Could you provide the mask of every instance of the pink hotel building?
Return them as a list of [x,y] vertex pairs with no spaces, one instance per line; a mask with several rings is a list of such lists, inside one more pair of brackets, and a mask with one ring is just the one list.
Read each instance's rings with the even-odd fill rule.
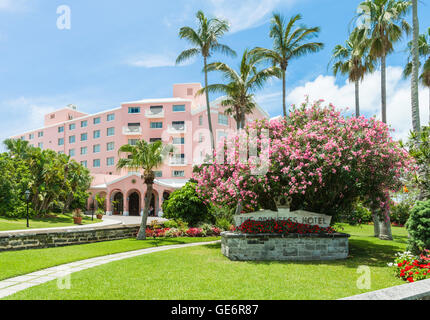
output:
[[[183,186],[192,175],[193,165],[200,163],[206,154],[208,145],[210,145],[205,96],[194,96],[201,86],[198,82],[190,84],[174,84],[173,89],[173,98],[151,99],[122,103],[121,107],[90,115],[79,111],[73,105],[45,115],[44,127],[11,138],[27,140],[32,146],[67,154],[73,159],[89,169],[93,177],[93,181],[89,191],[91,196],[88,202],[89,208],[94,201],[94,196],[98,194],[106,197],[106,215],[141,215],[144,204],[145,186],[141,178],[141,172],[133,172],[126,170],[117,170],[118,150],[124,144],[134,144],[139,138],[151,142],[157,140],[174,145],[175,151],[156,172],[156,179],[154,185],[154,194],[151,205],[154,209],[154,214],[158,215],[162,203],[172,191]],[[235,119],[224,114],[224,108],[220,104],[221,98],[211,102],[211,115],[215,139],[218,140],[236,129]],[[269,117],[266,111],[259,107],[247,117],[247,121]]]

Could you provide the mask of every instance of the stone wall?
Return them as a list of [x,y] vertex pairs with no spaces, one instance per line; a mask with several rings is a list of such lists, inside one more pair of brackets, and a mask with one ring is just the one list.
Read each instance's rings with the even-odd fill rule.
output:
[[135,237],[139,229],[139,226],[110,226],[100,229],[79,230],[55,231],[47,231],[31,233],[26,232],[21,234],[12,233],[8,234],[8,233],[0,235],[0,251],[6,251],[30,249],[54,247],[90,243],[123,239],[128,238]]
[[307,235],[295,234],[282,235],[274,234],[245,234],[229,232],[222,232],[222,253],[231,260],[244,261],[267,261],[271,260],[280,261],[301,261],[346,259],[349,253],[348,240],[351,235],[339,233],[318,235],[314,234]]

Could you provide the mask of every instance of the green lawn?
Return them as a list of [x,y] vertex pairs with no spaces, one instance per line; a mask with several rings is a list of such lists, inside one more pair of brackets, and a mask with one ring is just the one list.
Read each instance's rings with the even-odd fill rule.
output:
[[128,239],[111,241],[88,244],[52,248],[17,251],[0,252],[0,280],[22,275],[43,269],[63,264],[95,257],[107,255],[122,252],[137,250],[152,247],[166,245],[183,244],[187,243],[212,241],[220,239],[215,237],[197,238],[187,238],[179,238],[139,241],[135,239]]
[[[73,274],[70,290],[59,290],[55,281],[31,288],[9,297],[9,299],[152,299],[249,299],[253,300],[270,299],[335,299],[402,284],[401,280],[395,278],[387,263],[392,261],[396,252],[405,250],[407,237],[405,229],[393,227],[394,241],[383,241],[372,237],[373,226],[352,227],[343,225],[344,231],[352,234],[350,241],[350,256],[347,260],[326,262],[232,262],[221,254],[219,244],[173,250],[141,256],[111,263]],[[357,272],[358,266],[369,266],[371,273],[371,289],[357,289],[357,279],[361,276]]]
[[[30,218],[30,229],[47,228],[59,227],[74,226],[73,216],[70,212],[70,214],[59,214],[54,217],[36,218]],[[26,219],[19,219],[0,217],[0,231],[21,230],[26,230],[27,228]],[[95,218],[92,222],[91,217],[85,216],[82,221],[82,224],[88,224],[95,223],[103,221]]]

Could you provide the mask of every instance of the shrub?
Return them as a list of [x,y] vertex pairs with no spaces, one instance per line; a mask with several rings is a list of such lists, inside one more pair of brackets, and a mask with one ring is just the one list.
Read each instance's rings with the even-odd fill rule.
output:
[[221,231],[221,229],[214,226],[210,224],[203,224],[199,226],[199,227],[206,236],[216,236],[220,235]]
[[396,276],[404,280],[409,282],[413,282],[426,279],[430,279],[430,258],[428,250],[425,254],[421,254],[419,257],[412,255],[410,251],[402,253],[397,253],[394,263],[387,264],[390,266],[394,267]]
[[333,233],[336,231],[330,227],[326,228],[322,228],[317,225],[310,225],[297,223],[290,220],[270,220],[262,221],[246,220],[242,225],[236,228],[236,232],[237,231],[244,233],[256,234],[261,233],[286,234],[294,233],[303,234]]
[[195,189],[196,185],[193,183],[189,182],[183,187],[173,192],[170,196],[168,200],[165,200],[162,206],[165,218],[177,220],[180,219],[187,223],[191,226],[195,226],[199,223],[206,222],[213,222],[213,217],[210,213],[209,208],[198,196]]
[[206,233],[202,230],[204,229],[198,228],[191,228],[186,231],[186,234],[191,237],[205,237],[206,235]]
[[408,202],[401,202],[399,203],[394,203],[391,207],[391,220],[394,225],[404,226],[406,223],[408,219],[410,214],[411,206]]
[[372,221],[372,214],[370,210],[364,206],[362,202],[358,201],[353,206],[352,210],[346,213],[341,215],[340,221],[343,222],[353,225],[366,224]]
[[418,201],[412,209],[410,213],[409,219],[407,220],[406,227],[409,233],[410,237],[408,241],[408,249],[414,253],[418,254],[422,252],[426,249],[430,249],[430,200],[425,201]]
[[169,220],[164,222],[163,224],[165,228],[174,228],[179,229],[185,232],[188,228],[188,223],[185,222],[180,219],[176,219],[178,220]]
[[230,230],[232,224],[229,219],[225,218],[217,218],[215,224],[215,226],[224,231]]

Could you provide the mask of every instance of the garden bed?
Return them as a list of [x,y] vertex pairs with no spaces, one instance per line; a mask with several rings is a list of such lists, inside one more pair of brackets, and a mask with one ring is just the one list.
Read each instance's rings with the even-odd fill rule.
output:
[[349,252],[349,246],[348,241],[350,234],[339,233],[297,234],[298,233],[282,234],[249,234],[234,232],[221,232],[222,242],[221,249],[223,254],[231,260],[238,261],[306,261],[329,260],[334,260],[347,259]]

